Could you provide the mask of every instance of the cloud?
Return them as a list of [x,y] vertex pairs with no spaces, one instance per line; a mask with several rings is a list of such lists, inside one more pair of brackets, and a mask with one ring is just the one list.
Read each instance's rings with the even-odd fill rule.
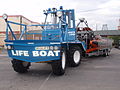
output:
[[[118,23],[118,21],[120,17],[120,11],[119,13],[120,9],[120,1],[118,0],[111,0],[107,1],[109,0],[104,0],[104,1],[97,3],[99,4],[95,3],[97,4],[93,3],[96,4],[92,6],[95,6],[91,8],[86,10],[81,11],[81,14],[80,14],[79,10],[77,13],[79,13],[81,17],[82,16],[87,18],[89,23],[90,23],[90,25],[94,30],[97,23],[98,29],[102,29],[102,25],[104,24],[108,24],[108,28],[111,29],[117,29]],[[91,5],[90,3],[89,7]]]
[[59,8],[59,6],[63,5],[65,9],[75,9],[76,20],[78,20],[78,18],[84,17],[88,20],[89,26],[95,29],[97,23],[98,29],[103,29],[101,28],[103,24],[108,24],[108,27],[111,29],[117,29],[118,24],[118,20],[120,17],[120,0],[41,0],[43,1],[39,0],[3,0],[0,4],[0,14],[6,13],[10,15],[23,15],[28,18],[34,21],[40,22],[45,20],[44,19],[43,10],[48,9],[46,8],[54,7]]

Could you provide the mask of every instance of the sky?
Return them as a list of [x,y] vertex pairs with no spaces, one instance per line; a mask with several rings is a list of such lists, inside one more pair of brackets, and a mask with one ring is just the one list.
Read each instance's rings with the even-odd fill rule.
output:
[[39,23],[43,22],[45,17],[43,13],[43,10],[47,10],[45,9],[56,7],[54,8],[59,8],[59,6],[63,6],[64,9],[75,9],[75,15],[76,23],[79,19],[80,18],[84,18],[88,21],[89,27],[90,27],[94,30],[96,30],[96,26],[97,26],[97,30],[101,30],[103,24],[107,24],[108,28],[108,29],[113,30],[117,29],[118,24],[119,26],[120,12],[120,0],[1,0],[0,5],[0,15],[3,15],[5,13],[9,15],[22,15],[35,22],[39,22]]

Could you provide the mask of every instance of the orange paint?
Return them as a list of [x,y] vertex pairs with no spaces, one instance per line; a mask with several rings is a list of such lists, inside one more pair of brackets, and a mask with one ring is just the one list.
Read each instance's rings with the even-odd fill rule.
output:
[[87,53],[100,49],[98,48],[89,48],[91,49],[87,49],[86,52]]

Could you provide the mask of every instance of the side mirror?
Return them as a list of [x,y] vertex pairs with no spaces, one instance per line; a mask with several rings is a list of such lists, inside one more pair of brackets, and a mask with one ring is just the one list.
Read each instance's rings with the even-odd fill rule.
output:
[[3,14],[2,17],[5,21],[7,21],[8,15],[7,14]]
[[79,18],[80,22],[84,22],[85,20],[85,18],[80,18],[80,20]]
[[57,14],[58,17],[60,18],[62,15],[62,11],[58,11]]

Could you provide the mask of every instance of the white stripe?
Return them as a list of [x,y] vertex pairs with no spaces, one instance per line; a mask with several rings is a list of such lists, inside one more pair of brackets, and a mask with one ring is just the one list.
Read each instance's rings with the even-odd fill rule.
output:
[[27,43],[30,44],[35,44],[31,42],[32,43]]
[[59,44],[61,43],[56,43],[52,42],[54,43],[49,43],[52,44]]
[[9,56],[6,54],[0,54],[0,56]]
[[6,42],[6,44],[13,44],[13,42]]
[[52,71],[44,81],[40,87],[39,90],[43,90],[42,89],[45,84],[49,79],[52,73]]

